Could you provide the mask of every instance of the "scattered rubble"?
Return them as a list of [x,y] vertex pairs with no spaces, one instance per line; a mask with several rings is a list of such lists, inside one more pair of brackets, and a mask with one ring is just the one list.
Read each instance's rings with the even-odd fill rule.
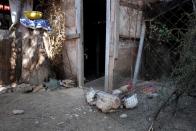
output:
[[55,120],[56,118],[57,117],[51,116],[49,116],[50,119]]
[[77,114],[72,114],[76,117],[79,117],[79,115]]
[[34,91],[33,90],[33,86],[30,84],[26,83],[22,83],[22,84],[15,85],[15,87],[13,87],[13,92],[19,92],[26,93]]
[[36,119],[35,124],[39,124],[39,121],[37,120]]
[[154,98],[160,95],[157,93],[149,93],[151,94],[147,94],[147,97],[150,99]]
[[110,127],[109,125],[108,129],[112,129],[111,125]]
[[46,88],[42,85],[37,85],[39,86],[35,86],[33,90],[34,94],[36,92],[38,92],[46,91]]
[[61,80],[59,81],[61,86],[63,86],[65,88],[72,88],[76,87],[76,85],[75,81],[67,79],[68,80]]
[[121,113],[120,118],[124,118],[123,119],[128,117],[128,115],[126,114],[122,114]]
[[89,112],[93,112],[93,110],[91,109],[89,109]]
[[0,85],[0,94],[15,92],[25,93],[36,92],[41,92],[49,90],[53,90],[67,88],[71,88],[76,87],[76,83],[72,80],[66,79],[68,80],[60,80],[52,79],[50,78],[48,82],[43,82],[43,84],[37,85],[32,85],[28,83],[20,83],[22,84],[13,83],[10,85],[4,86]]
[[[17,92],[26,93],[34,91],[33,90],[33,86],[29,84],[23,83],[22,84],[18,84],[17,86],[17,84],[13,84],[3,87],[2,88],[5,90],[1,91],[0,90],[0,94],[5,93]],[[1,90],[1,87],[0,88]]]
[[14,110],[11,112],[15,115],[17,115],[24,114],[24,110]]
[[141,88],[141,92],[147,96],[147,98],[151,99],[156,97],[159,96],[158,91],[159,91],[157,87],[161,85],[157,84],[159,83],[153,82],[147,81],[149,82],[142,82],[144,83],[142,87]]
[[57,125],[61,125],[65,123],[66,122],[61,122],[57,123]]

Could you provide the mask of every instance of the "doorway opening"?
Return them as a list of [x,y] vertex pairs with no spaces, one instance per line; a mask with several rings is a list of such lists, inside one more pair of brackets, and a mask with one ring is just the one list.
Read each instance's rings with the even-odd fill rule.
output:
[[85,0],[83,1],[84,19],[84,74],[86,82],[89,81],[99,78],[103,76],[104,76],[105,70],[105,46],[106,26],[106,0]]

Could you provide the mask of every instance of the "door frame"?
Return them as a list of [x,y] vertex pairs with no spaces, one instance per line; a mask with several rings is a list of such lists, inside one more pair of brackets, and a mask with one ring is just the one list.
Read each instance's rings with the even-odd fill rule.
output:
[[119,0],[107,0],[106,6],[107,4],[106,11],[106,48],[105,65],[105,91],[111,92],[113,88],[113,82],[114,72],[114,68],[115,62],[118,57],[118,51],[119,33],[119,8],[120,10]]
[[84,49],[83,38],[84,40],[83,35],[84,37],[83,30],[83,0],[75,0],[76,17],[76,33],[81,35],[80,36],[78,40],[77,38],[77,77],[78,85],[79,87],[83,87],[84,85]]
[[[106,40],[105,45],[106,43],[105,53],[106,51],[105,58],[105,91],[111,91],[113,86],[113,75],[115,60],[117,58],[118,52],[119,32],[119,0],[106,0]],[[84,42],[83,25],[83,0],[75,0],[76,16],[76,27],[77,31],[76,33],[80,34],[80,39],[78,39],[77,50],[77,64],[78,62],[77,69],[77,76],[79,88],[84,86],[84,47],[83,40]]]

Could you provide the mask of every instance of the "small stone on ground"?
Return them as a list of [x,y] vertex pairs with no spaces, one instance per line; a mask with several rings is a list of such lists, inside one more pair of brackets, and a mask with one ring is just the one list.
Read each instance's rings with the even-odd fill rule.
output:
[[121,113],[120,118],[127,118],[129,116],[126,114],[122,114]]
[[24,114],[24,110],[14,110],[11,112],[15,115],[17,115]]

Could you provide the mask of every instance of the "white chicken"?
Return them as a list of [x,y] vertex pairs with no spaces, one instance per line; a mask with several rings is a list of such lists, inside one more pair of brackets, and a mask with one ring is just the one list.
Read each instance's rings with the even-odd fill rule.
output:
[[97,95],[97,99],[96,104],[97,108],[101,110],[102,112],[107,113],[105,112],[110,112],[114,110],[119,108],[121,104],[121,99],[120,101],[119,97],[116,96],[105,92],[98,92]]

